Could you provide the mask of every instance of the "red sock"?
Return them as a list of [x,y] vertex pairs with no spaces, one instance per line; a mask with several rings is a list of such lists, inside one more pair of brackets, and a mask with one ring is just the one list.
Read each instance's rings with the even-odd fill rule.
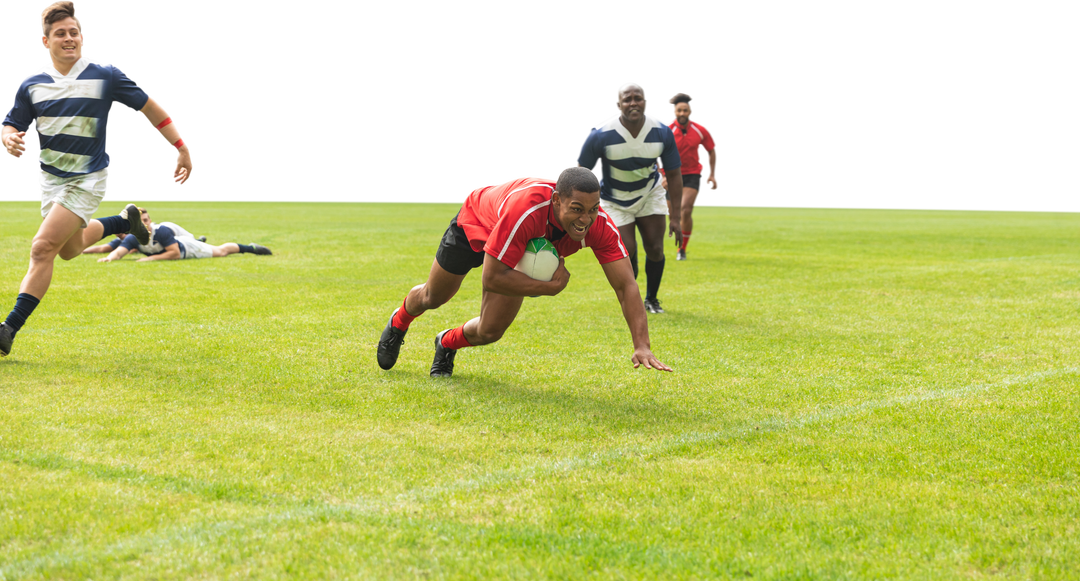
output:
[[442,345],[444,348],[457,350],[466,347],[474,346],[466,340],[464,333],[464,325],[462,325],[449,331],[443,335],[442,341]]
[[405,300],[400,308],[398,309],[393,317],[392,325],[400,330],[405,331],[416,317],[409,314],[405,307]]
[[690,237],[692,232],[682,231],[682,244],[680,250],[685,251]]

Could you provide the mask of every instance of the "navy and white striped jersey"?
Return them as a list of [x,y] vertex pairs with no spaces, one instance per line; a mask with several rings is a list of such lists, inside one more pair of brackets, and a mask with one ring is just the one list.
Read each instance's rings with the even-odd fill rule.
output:
[[655,187],[662,178],[657,168],[656,159],[661,158],[665,170],[678,169],[681,163],[673,133],[669,127],[649,117],[645,117],[645,122],[637,137],[632,137],[629,132],[616,117],[598,129],[593,129],[583,145],[578,161],[582,167],[593,168],[599,158],[602,162],[601,198],[624,207],[630,206]]
[[121,245],[132,251],[137,250],[146,255],[160,254],[173,244],[177,242],[183,255],[185,248],[181,238],[194,238],[189,232],[174,223],[164,222],[160,224],[151,223],[151,239],[148,245],[139,244],[134,235],[125,237]]
[[12,126],[21,131],[26,131],[35,118],[41,146],[40,161],[42,170],[60,177],[70,177],[96,172],[109,166],[109,158],[105,150],[107,118],[113,101],[118,101],[136,110],[141,110],[149,99],[148,95],[114,66],[89,63],[85,58],[79,60],[66,76],[51,68],[24,81],[17,92],[15,103],[2,124]]

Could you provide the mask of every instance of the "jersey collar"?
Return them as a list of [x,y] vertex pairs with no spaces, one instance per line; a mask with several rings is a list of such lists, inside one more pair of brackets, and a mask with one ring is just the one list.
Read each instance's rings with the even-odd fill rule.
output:
[[67,75],[63,75],[52,66],[48,67],[45,72],[57,80],[65,78],[76,78],[88,67],[89,63],[85,57],[81,57],[73,66]]
[[566,235],[565,230],[553,218],[553,205],[549,203],[549,211],[547,221],[549,226],[550,234],[549,240],[553,243]]

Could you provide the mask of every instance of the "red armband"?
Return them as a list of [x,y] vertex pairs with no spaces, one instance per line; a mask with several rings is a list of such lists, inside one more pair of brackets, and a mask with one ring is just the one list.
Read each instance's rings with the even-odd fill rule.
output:
[[166,118],[166,119],[163,121],[154,127],[159,130],[172,123],[171,118]]
[[173,145],[178,149],[180,149],[184,144],[183,140],[182,139],[178,139]]

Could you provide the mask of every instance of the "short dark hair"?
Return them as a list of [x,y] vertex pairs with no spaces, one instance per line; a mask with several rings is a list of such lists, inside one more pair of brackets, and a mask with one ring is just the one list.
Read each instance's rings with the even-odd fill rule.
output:
[[585,193],[592,193],[600,190],[600,185],[594,173],[590,170],[583,167],[572,167],[563,171],[558,178],[556,185],[556,191],[562,196],[572,196],[574,190]]
[[75,19],[81,31],[81,24],[75,16],[73,2],[67,1],[53,3],[42,12],[42,21],[43,31],[46,38],[50,34],[53,24],[69,17]]
[[684,93],[679,93],[670,99],[670,103],[676,105],[680,103],[688,103],[691,101],[691,97]]

